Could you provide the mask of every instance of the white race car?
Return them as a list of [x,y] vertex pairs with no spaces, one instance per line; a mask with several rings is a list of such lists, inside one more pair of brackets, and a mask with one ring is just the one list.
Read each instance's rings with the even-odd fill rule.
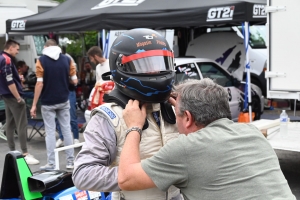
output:
[[[216,81],[220,85],[226,88],[228,92],[229,96],[229,102],[232,118],[233,121],[237,121],[239,114],[243,109],[244,99],[244,91],[245,83],[238,80],[234,77],[227,71],[222,68],[219,64],[212,60],[203,58],[175,58],[176,68],[175,66],[176,74],[176,83],[182,82],[187,79],[198,79],[209,78]],[[264,97],[261,90],[257,85],[251,84],[252,104],[252,110],[255,114],[255,120],[258,120],[263,112],[264,108]]]

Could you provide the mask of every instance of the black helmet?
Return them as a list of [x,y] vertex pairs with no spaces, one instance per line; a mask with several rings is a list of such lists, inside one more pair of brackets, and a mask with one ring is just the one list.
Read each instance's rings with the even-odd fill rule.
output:
[[174,70],[174,55],[165,38],[157,32],[152,29],[133,29],[128,31],[117,37],[112,46],[110,51],[109,62],[113,80],[117,89],[125,95],[129,97],[143,102],[158,103],[163,102],[168,99],[174,82],[175,73]]

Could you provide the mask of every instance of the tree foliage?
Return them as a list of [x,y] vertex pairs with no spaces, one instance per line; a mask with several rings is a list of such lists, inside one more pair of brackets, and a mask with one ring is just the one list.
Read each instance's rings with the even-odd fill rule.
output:
[[64,0],[53,0],[58,2],[61,3],[65,2],[65,0]]
[[83,55],[83,53],[93,46],[97,46],[98,44],[98,32],[96,31],[86,31],[86,32],[78,34],[61,34],[60,37],[62,38],[67,37],[71,42],[71,44],[67,44],[66,47],[67,52],[74,57],[79,57]]

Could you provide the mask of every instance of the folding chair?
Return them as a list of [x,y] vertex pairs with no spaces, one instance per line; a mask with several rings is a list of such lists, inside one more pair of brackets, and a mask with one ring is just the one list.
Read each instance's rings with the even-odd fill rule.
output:
[[7,140],[5,133],[5,107],[4,100],[1,99],[1,96],[0,98],[0,138],[5,139],[3,140]]
[[31,127],[32,125],[32,129],[30,133],[27,132],[27,140],[30,141],[37,133],[42,137],[46,136],[45,135],[45,132],[41,132],[41,130],[44,126],[44,124],[41,112],[41,104],[40,100],[38,101],[36,111],[36,118],[31,118],[30,114],[30,110],[32,106],[33,99],[25,99],[27,110],[28,123]]

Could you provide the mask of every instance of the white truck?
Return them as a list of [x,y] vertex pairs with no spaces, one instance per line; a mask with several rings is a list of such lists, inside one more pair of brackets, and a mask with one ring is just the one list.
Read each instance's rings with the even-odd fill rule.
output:
[[[266,7],[267,17],[267,41],[268,63],[267,70],[265,73],[267,80],[267,99],[281,99],[300,100],[299,67],[299,52],[298,48],[300,44],[300,27],[297,26],[300,18],[300,14],[298,9],[300,5],[300,0],[290,0],[286,1],[278,0],[269,0]],[[262,119],[251,123],[264,132],[266,131],[267,138],[273,148],[276,149],[295,152],[300,152],[300,139],[299,135],[300,127],[298,122],[288,122],[286,127],[283,130],[279,128],[281,124],[280,119],[271,120],[267,119]]]
[[300,43],[300,29],[299,24],[300,14],[298,9],[300,5],[300,0],[294,0],[284,1],[276,0],[268,0],[268,4],[265,11],[268,13],[267,23],[268,37],[267,43],[268,55],[268,63],[267,70],[265,74],[267,79],[267,98],[272,99],[285,99],[300,100],[300,90],[299,75],[300,71],[299,62],[299,57],[300,53],[299,49]]
[[[217,62],[225,69],[234,75],[240,80],[245,80],[246,75],[245,72],[245,51],[242,30],[242,26],[235,27],[208,28],[206,32],[201,34],[193,40],[189,42],[186,52],[186,56],[192,56],[204,58],[209,58]],[[267,51],[265,43],[266,29],[265,25],[255,25],[250,27],[250,32],[249,49],[248,47],[250,66],[251,82],[259,87],[262,91],[264,96],[266,96],[266,81],[264,73],[267,67]]]

